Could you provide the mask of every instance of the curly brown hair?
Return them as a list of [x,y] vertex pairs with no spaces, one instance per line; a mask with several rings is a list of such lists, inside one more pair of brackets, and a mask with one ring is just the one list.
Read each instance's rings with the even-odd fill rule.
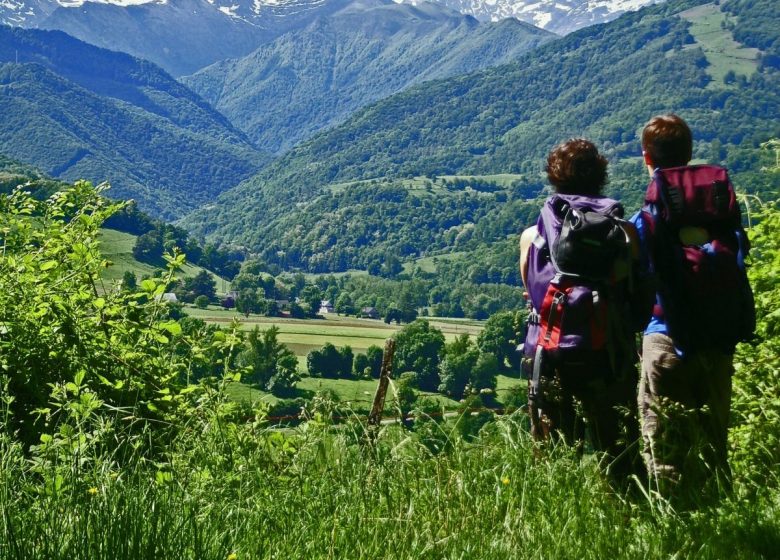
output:
[[592,142],[581,138],[573,138],[561,143],[552,149],[548,155],[546,169],[548,180],[558,194],[598,195],[607,181],[607,159],[599,154],[598,150]]
[[692,157],[692,133],[686,122],[676,114],[668,114],[654,117],[646,124],[642,134],[642,148],[649,158],[652,165],[657,168],[666,168],[684,166],[688,164]]

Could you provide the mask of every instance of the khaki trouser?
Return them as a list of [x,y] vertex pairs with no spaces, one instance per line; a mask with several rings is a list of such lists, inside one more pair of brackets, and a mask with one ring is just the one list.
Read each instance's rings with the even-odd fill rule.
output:
[[649,473],[663,493],[682,482],[693,491],[716,471],[728,476],[727,449],[727,436],[733,368],[733,355],[714,350],[687,355],[683,358],[677,356],[671,338],[662,334],[650,334],[643,338],[642,369],[639,388],[638,403],[642,421],[643,455]]

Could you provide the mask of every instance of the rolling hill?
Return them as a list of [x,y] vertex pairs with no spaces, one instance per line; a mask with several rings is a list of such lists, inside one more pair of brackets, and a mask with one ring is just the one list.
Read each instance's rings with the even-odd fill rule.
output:
[[4,117],[0,122],[0,151],[18,160],[34,165],[49,175],[67,180],[85,178],[96,182],[109,181],[113,184],[112,197],[137,199],[142,208],[158,216],[174,218],[213,198],[219,193],[254,173],[266,159],[237,129],[198,96],[153,64],[124,54],[97,48],[59,32],[0,27],[0,112]]

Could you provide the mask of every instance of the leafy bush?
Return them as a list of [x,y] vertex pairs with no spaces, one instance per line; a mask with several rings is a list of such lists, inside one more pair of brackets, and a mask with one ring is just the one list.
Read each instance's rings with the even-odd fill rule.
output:
[[[168,306],[159,300],[173,279],[173,270],[183,263],[183,256],[168,257],[169,269],[166,277],[142,280],[138,293],[103,285],[99,274],[107,264],[98,251],[98,227],[116,208],[87,183],[80,182],[39,202],[20,189],[0,199],[0,240],[4,249],[0,255],[0,379],[3,400],[8,404],[7,429],[15,433],[26,449],[43,458],[78,459],[78,464],[88,464],[91,457],[110,450],[117,460],[156,454],[183,424],[181,419],[190,417],[196,398],[207,387],[188,384],[192,375],[219,361],[224,374],[231,370],[230,353],[238,340],[234,333],[218,333],[202,338],[187,336],[179,323],[168,315]],[[187,353],[177,351],[184,345]]]
[[748,274],[754,290],[757,314],[757,339],[751,343],[739,345],[735,354],[734,392],[732,408],[734,429],[730,433],[732,466],[737,475],[763,481],[768,470],[775,471],[780,467],[780,205],[776,202],[764,207],[756,218],[761,221],[750,232],[752,248],[751,267]]

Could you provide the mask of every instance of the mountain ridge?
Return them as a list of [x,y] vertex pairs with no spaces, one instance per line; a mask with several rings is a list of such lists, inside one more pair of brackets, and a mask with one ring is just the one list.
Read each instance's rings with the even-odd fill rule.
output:
[[467,72],[512,60],[524,52],[552,39],[554,35],[515,20],[482,24],[470,17],[428,3],[424,10],[386,0],[357,0],[326,17],[317,18],[304,29],[285,34],[241,59],[219,62],[181,80],[224,114],[262,148],[275,152],[286,149],[319,130],[336,124],[360,107],[420,82]]
[[[5,116],[0,122],[0,152],[41,169],[48,174],[70,180],[85,178],[98,182],[109,179],[114,183],[112,195],[122,198],[137,198],[144,208],[158,215],[173,218],[202,203],[256,171],[267,158],[255,149],[244,135],[194,93],[149,62],[89,45],[60,32],[0,27],[0,111]],[[181,157],[192,152],[198,157]]]

